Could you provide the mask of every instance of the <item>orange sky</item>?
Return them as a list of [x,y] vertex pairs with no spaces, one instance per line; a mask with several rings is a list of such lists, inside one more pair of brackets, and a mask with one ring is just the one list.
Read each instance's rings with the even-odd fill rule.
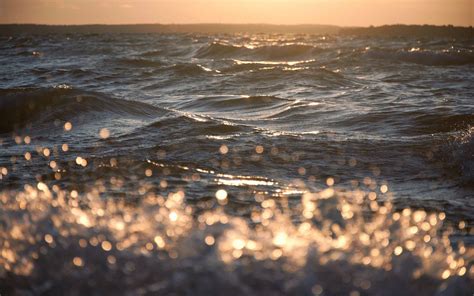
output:
[[262,23],[285,24],[331,24],[345,26],[363,26],[401,23],[410,24],[449,24],[467,26],[474,25],[474,0],[0,0],[0,23],[80,24],[101,23],[115,24],[120,23]]

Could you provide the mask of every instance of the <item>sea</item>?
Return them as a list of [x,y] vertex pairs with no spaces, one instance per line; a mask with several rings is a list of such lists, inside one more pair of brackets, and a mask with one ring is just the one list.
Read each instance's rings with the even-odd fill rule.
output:
[[443,36],[366,36],[362,34],[253,33],[106,33],[2,34],[0,41],[0,295],[473,295],[474,287],[474,39]]

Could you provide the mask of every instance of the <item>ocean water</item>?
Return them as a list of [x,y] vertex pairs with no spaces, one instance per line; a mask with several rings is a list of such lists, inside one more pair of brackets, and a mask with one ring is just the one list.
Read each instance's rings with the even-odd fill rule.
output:
[[474,148],[474,41],[445,38],[402,38],[293,34],[67,34],[0,37],[0,248],[0,291],[14,295],[104,294],[215,295],[467,295],[473,294]]

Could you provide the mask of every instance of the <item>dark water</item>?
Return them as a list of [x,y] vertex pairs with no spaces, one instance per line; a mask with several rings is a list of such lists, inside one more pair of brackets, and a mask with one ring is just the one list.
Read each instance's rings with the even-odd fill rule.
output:
[[[194,216],[211,208],[216,210],[215,192],[221,188],[227,191],[225,214],[242,219],[252,227],[251,217],[262,198],[284,199],[290,211],[299,207],[304,192],[318,192],[334,181],[338,192],[360,190],[377,192],[382,202],[390,198],[397,208],[422,209],[430,213],[444,212],[451,225],[463,224],[452,240],[472,245],[471,227],[474,220],[474,41],[470,40],[257,34],[253,35],[155,34],[71,34],[1,38],[0,43],[0,166],[8,169],[0,182],[3,192],[29,192],[24,185],[38,183],[84,194],[95,188],[101,199],[127,200],[137,204],[149,190],[163,197],[177,191],[185,193],[185,202]],[[128,268],[111,269],[105,262],[107,256],[90,252],[82,258],[94,258],[97,270],[72,275],[62,285],[54,275],[54,268],[47,279],[33,275],[21,277],[4,266],[3,276],[13,283],[4,287],[8,292],[18,286],[25,292],[59,294],[74,282],[73,291],[112,291],[113,286],[123,293],[202,294],[221,294],[231,288],[238,294],[343,294],[400,295],[394,287],[403,284],[409,293],[419,293],[447,295],[469,295],[471,270],[467,263],[467,276],[455,277],[447,287],[433,277],[415,284],[389,271],[368,270],[350,260],[331,260],[325,265],[318,260],[288,271],[281,262],[272,267],[252,261],[238,262],[229,272],[225,258],[199,251],[197,257],[179,260],[174,257],[179,248],[173,245],[163,257],[117,253],[135,264],[129,273],[114,273]],[[59,232],[64,250],[51,253],[73,258],[71,240]],[[66,221],[70,214],[65,206],[47,215]],[[367,276],[358,281],[353,278],[340,287],[337,278],[355,273]],[[79,237],[96,235],[103,230],[82,230],[69,225]],[[30,227],[23,233],[55,232],[47,222],[35,230]],[[17,221],[4,206],[4,218],[10,230]],[[151,218],[146,206],[137,206],[130,212]],[[305,220],[293,213],[284,216],[295,223]],[[23,248],[41,247],[24,239]],[[106,280],[90,281],[98,274],[111,277]],[[148,227],[143,239],[156,237]],[[203,235],[197,230],[190,230],[188,237]],[[14,244],[12,237],[4,236],[3,243]],[[199,250],[200,243],[183,243]],[[45,268],[40,255],[36,268]],[[94,220],[97,229],[107,221]],[[70,131],[64,129],[66,121],[73,125]],[[149,273],[156,273],[161,281],[155,281]],[[107,219],[122,216],[113,211]],[[345,252],[359,250],[352,244]],[[380,284],[388,279],[390,288]],[[366,278],[374,279],[367,288]],[[438,259],[447,256],[439,250]],[[397,234],[393,241],[404,241]],[[293,251],[283,250],[283,257]],[[24,159],[27,151],[31,159]]]

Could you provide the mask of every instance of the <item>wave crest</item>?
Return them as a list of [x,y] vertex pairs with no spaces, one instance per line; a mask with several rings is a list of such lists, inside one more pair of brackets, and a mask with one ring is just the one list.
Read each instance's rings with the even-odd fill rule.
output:
[[241,57],[245,57],[259,59],[277,60],[307,57],[320,51],[318,48],[308,45],[298,44],[286,45],[264,46],[253,48],[242,46],[230,45],[218,43],[213,43],[199,49],[195,55],[198,58],[220,58]]
[[26,88],[4,89],[0,89],[0,116],[2,119],[0,122],[0,132],[9,132],[19,128],[23,127],[28,123],[34,123],[50,122],[55,119],[64,120],[69,120],[75,116],[91,112],[106,112],[124,115],[149,116],[164,112],[163,110],[145,103],[108,97],[100,93],[78,90],[67,87],[58,87],[56,88]]

